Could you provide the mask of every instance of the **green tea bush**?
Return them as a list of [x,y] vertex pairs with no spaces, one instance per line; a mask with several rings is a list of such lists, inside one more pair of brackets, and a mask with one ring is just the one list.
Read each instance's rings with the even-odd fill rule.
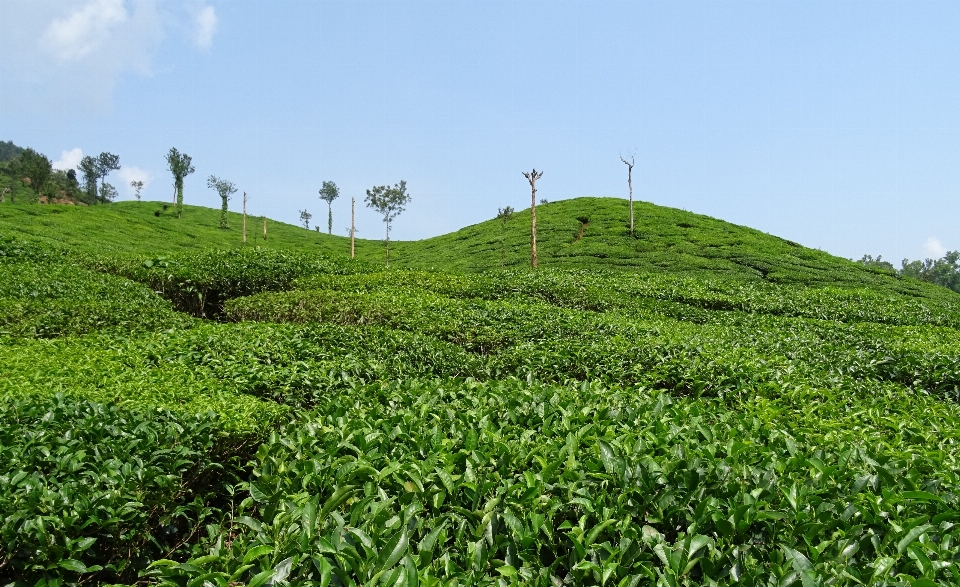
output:
[[174,311],[169,302],[159,297],[147,287],[120,277],[87,270],[73,264],[61,263],[0,263],[0,336],[50,337],[107,331],[120,332],[142,331],[187,326],[192,319]]
[[318,274],[344,274],[363,270],[363,264],[338,261],[324,255],[256,248],[252,249],[218,250],[158,257],[137,262],[128,260],[101,260],[101,268],[145,284],[172,301],[178,310],[200,317],[215,317],[219,315],[225,302],[232,298],[267,291],[285,289],[297,278]]
[[24,400],[0,403],[0,581],[10,585],[59,584],[132,579],[153,560],[189,554],[189,549],[206,523],[218,521],[230,484],[235,482],[244,449],[238,438],[226,443],[219,433],[216,415],[179,416],[164,410],[141,411],[60,397]]
[[[535,374],[540,380],[602,380],[611,384],[642,385],[698,395],[721,395],[766,380],[789,379],[826,384],[834,377],[852,377],[894,382],[956,398],[960,381],[954,329],[932,329],[944,337],[923,336],[910,349],[897,342],[902,335],[896,328],[873,325],[859,329],[839,322],[732,312],[714,312],[695,323],[673,319],[648,310],[643,317],[630,312],[586,312],[539,303],[523,302],[516,298],[495,301],[473,298],[448,298],[404,285],[366,288],[365,276],[347,278],[346,283],[361,283],[360,292],[350,288],[275,292],[231,300],[224,309],[228,319],[280,322],[322,322],[350,325],[377,325],[421,334],[455,344],[471,352],[488,355],[488,372],[493,376]],[[925,332],[931,327],[912,327],[915,332]]]
[[944,439],[916,452],[892,450],[877,430],[837,430],[826,445],[820,432],[790,426],[791,419],[759,404],[733,409],[717,401],[679,400],[640,388],[616,391],[595,386],[551,387],[509,380],[484,384],[467,381],[397,382],[362,387],[331,397],[308,418],[273,434],[258,450],[246,500],[238,508],[228,533],[211,541],[209,550],[184,564],[158,560],[147,573],[167,585],[217,583],[329,585],[714,585],[955,585],[960,579],[960,526],[956,526],[959,482],[956,453]]

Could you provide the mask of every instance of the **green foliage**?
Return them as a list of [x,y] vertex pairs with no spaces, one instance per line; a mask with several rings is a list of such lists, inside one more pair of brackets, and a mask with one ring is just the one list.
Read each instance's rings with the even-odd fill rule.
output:
[[[636,237],[630,237],[620,200],[578,199],[541,207],[541,271],[492,268],[526,259],[526,228],[502,218],[428,241],[400,243],[402,264],[444,271],[383,271],[345,259],[347,240],[276,223],[264,248],[244,248],[218,227],[219,211],[193,207],[182,222],[154,206],[77,207],[9,205],[0,207],[0,315],[7,325],[0,349],[0,579],[35,584],[120,581],[175,585],[698,585],[955,585],[959,582],[960,299],[954,292],[873,265],[848,262],[774,237],[684,212],[639,203]],[[359,255],[374,260],[380,243],[362,241]]]
[[184,326],[191,322],[188,318],[173,311],[171,304],[146,287],[123,278],[84,269],[71,264],[4,263],[0,260],[0,336],[51,337],[96,332],[111,332],[122,333]]
[[166,155],[169,170],[173,175],[176,194],[177,217],[181,218],[183,209],[183,186],[184,178],[195,171],[191,157],[184,153],[180,153],[177,149],[172,147]]
[[913,261],[903,260],[901,274],[945,287],[960,293],[960,251],[948,251],[943,258],[935,260],[931,259]]
[[35,151],[31,148],[25,148],[11,163],[11,170],[16,179],[22,179],[33,191],[35,195],[35,199],[38,199],[41,191],[46,183],[52,172],[52,168],[50,160],[44,155]]
[[229,504],[230,483],[236,483],[242,445],[223,442],[218,432],[216,415],[179,416],[166,411],[140,411],[60,397],[46,399],[24,398],[15,403],[0,401],[0,559],[0,582],[17,586],[59,580],[67,584],[136,578],[137,572],[156,559],[185,554],[206,523],[217,522],[224,513],[219,508]]
[[165,256],[139,261],[104,262],[103,268],[145,284],[172,301],[177,309],[201,317],[213,317],[219,315],[225,302],[231,298],[272,290],[284,289],[295,279],[322,273],[345,273],[358,270],[358,266],[334,260],[324,255],[255,248],[227,250]]
[[594,386],[550,387],[509,380],[490,384],[410,381],[362,387],[332,397],[304,421],[284,427],[259,448],[246,500],[238,507],[229,536],[213,539],[208,551],[184,564],[157,561],[148,574],[174,584],[201,579],[219,582],[315,584],[533,585],[728,584],[870,584],[888,577],[903,585],[922,578],[932,585],[954,585],[958,579],[957,464],[950,440],[934,434],[924,438],[929,448],[915,453],[889,452],[881,434],[831,428],[832,442],[823,447],[821,433],[790,427],[791,415],[765,406],[733,411],[722,403],[682,400],[640,388],[615,391]]
[[319,191],[319,196],[321,200],[328,203],[328,234],[332,234],[332,226],[333,222],[332,217],[332,202],[339,197],[339,189],[335,182],[331,181],[323,181],[322,187]]
[[13,141],[0,141],[0,162],[4,162],[13,160],[24,150],[11,142]]
[[385,264],[389,267],[389,254],[390,232],[392,224],[396,217],[403,212],[412,198],[406,191],[406,181],[402,180],[397,184],[391,187],[386,185],[376,186],[366,191],[365,201],[367,205],[381,215],[386,228],[385,239]]
[[218,178],[212,174],[207,181],[208,187],[215,190],[221,198],[222,202],[220,220],[220,229],[228,229],[227,217],[228,209],[228,202],[232,194],[236,193],[237,189],[232,182]]

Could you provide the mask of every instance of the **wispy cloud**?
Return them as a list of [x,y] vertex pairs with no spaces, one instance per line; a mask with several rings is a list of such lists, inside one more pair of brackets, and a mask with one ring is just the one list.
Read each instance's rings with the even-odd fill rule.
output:
[[52,167],[58,170],[65,170],[75,169],[78,167],[83,156],[83,151],[79,148],[75,148],[68,151],[64,149],[61,153],[60,159],[53,162]]
[[924,249],[927,255],[929,255],[934,258],[941,258],[946,254],[947,248],[942,244],[938,238],[934,237],[929,237],[924,245]]
[[3,31],[0,35],[0,67],[5,81],[0,86],[0,110],[11,115],[42,113],[67,116],[101,111],[109,106],[118,80],[128,74],[150,75],[157,50],[168,33],[182,33],[181,39],[202,49],[210,48],[218,26],[217,11],[200,0],[180,0],[176,3],[157,0],[0,0],[2,7]]
[[212,44],[214,35],[217,28],[217,17],[214,7],[210,6],[204,6],[197,14],[195,23],[196,25],[194,41],[197,47],[203,49],[208,49]]
[[115,29],[129,19],[123,0],[92,0],[64,17],[54,19],[41,37],[41,46],[61,61],[77,61],[82,60],[103,44],[109,42]]

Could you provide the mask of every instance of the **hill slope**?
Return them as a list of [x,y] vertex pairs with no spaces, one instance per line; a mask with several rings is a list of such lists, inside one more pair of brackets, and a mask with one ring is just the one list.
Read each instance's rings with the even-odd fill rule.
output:
[[[539,266],[546,268],[627,270],[631,271],[697,275],[708,274],[742,280],[815,286],[871,287],[916,297],[940,297],[951,293],[925,283],[895,276],[755,230],[698,214],[643,202],[635,202],[636,231],[632,237],[627,228],[628,203],[622,199],[584,197],[537,206]],[[0,206],[0,233],[69,247],[73,250],[99,255],[155,257],[181,252],[241,248],[241,214],[229,213],[229,230],[219,229],[219,210],[186,205],[183,218],[177,219],[172,207],[165,209],[163,203],[127,201],[106,206],[14,205]],[[417,241],[391,242],[391,264],[397,267],[469,272],[529,266],[530,210],[517,211],[505,226],[498,220],[489,220],[448,234]],[[248,246],[318,253],[346,257],[350,239],[308,230],[268,219],[267,239],[263,239],[263,220],[258,217],[248,217]],[[383,264],[384,250],[382,240],[356,239],[356,258],[375,264]]]

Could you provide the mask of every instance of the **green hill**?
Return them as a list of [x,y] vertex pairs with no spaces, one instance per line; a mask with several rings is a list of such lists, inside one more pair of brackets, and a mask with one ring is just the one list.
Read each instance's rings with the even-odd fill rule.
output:
[[[642,202],[635,203],[636,225],[633,237],[626,228],[627,201],[611,198],[578,198],[538,206],[538,249],[540,266],[550,268],[590,268],[675,273],[710,273],[744,279],[784,283],[895,286],[895,277],[784,239],[702,215]],[[125,201],[107,206],[0,206],[0,231],[71,247],[76,250],[99,254],[155,255],[195,250],[240,248],[241,215],[229,213],[229,230],[219,229],[219,210],[186,205],[183,219],[162,203]],[[391,261],[398,267],[464,272],[528,266],[530,210],[516,212],[505,226],[494,219],[444,235],[417,241],[391,242]],[[258,217],[248,217],[248,246],[346,255],[350,240],[268,219],[267,239],[263,239],[263,220]],[[383,244],[380,240],[357,239],[357,257],[367,262],[383,263]]]
[[527,268],[529,212],[518,212],[505,227],[493,220],[435,238],[396,244],[390,269],[383,267],[381,241],[359,241],[357,262],[346,258],[348,240],[269,221],[267,241],[252,218],[248,246],[241,245],[238,215],[221,231],[218,211],[188,206],[181,220],[157,203],[124,202],[107,207],[0,205],[0,512],[0,584],[311,585],[825,585],[956,586],[960,572],[960,294],[876,270],[753,230],[684,211],[637,203],[637,234],[627,235],[623,200],[582,198],[538,207],[540,268]]

